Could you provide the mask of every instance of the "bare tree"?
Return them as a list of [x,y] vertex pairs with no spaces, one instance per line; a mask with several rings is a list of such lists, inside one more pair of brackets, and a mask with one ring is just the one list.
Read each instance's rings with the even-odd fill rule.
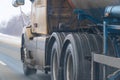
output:
[[[5,34],[16,36],[20,36],[22,32],[22,28],[25,27],[23,26],[27,24],[24,24],[23,19],[24,16],[20,15],[16,16],[15,16],[8,21],[8,23],[2,22],[0,25],[1,26],[5,25],[4,26],[4,27],[0,29],[0,33],[1,32]],[[28,22],[29,22],[29,17],[25,17],[25,21]],[[29,16],[29,15],[28,14],[28,16]]]

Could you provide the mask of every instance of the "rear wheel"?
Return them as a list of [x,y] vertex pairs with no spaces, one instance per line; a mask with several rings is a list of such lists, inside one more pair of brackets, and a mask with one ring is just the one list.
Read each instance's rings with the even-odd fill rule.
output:
[[[64,61],[63,68],[63,74],[64,80],[90,80],[91,78],[91,53],[94,52],[99,53],[97,54],[102,54],[103,45],[102,41],[102,37],[101,37],[98,35],[89,34],[85,34],[73,33],[75,34],[71,34],[66,37],[64,45],[62,49],[62,53],[64,56],[63,62],[61,59],[61,66]],[[94,80],[101,80],[103,76],[102,77],[103,70],[102,72],[103,65],[102,65],[95,63],[94,66]],[[108,47],[109,52],[108,55],[115,56],[114,48],[112,47],[112,43],[110,39],[108,41],[109,44]],[[107,66],[106,69],[106,78],[109,74],[113,73],[116,69],[112,68]]]
[[[59,65],[59,61],[61,53],[61,50],[64,39],[66,35],[67,34],[61,33],[53,33],[52,35],[52,39],[54,36],[54,41],[52,46],[51,55],[51,62],[50,60],[51,64],[51,80],[59,80],[59,68],[60,70]],[[51,40],[51,42],[52,42],[52,41]]]
[[65,80],[74,80],[74,72],[73,74],[74,69],[73,66],[74,68],[73,64],[74,66],[73,61],[73,55],[72,57],[73,52],[71,44],[69,44],[66,51],[65,62],[65,70],[64,74],[66,74],[65,77],[66,75]]
[[51,69],[52,73],[50,74],[52,74],[51,78],[53,79],[51,80],[59,80],[57,79],[58,77],[58,69],[59,71],[58,63],[58,56],[57,58],[58,50],[58,46],[56,41],[53,45],[51,55]]
[[[64,55],[65,53],[64,62],[63,72],[64,74],[64,80],[81,80],[79,79],[84,80],[82,77],[83,75],[84,74],[80,75],[82,73],[78,71],[82,68],[80,68],[80,62],[82,61],[82,57],[77,53],[82,53],[82,51],[81,47],[79,47],[79,50],[77,46],[80,45],[81,46],[82,45],[77,42],[80,41],[76,38],[78,37],[76,37],[72,34],[68,35],[66,38],[66,43],[68,44],[65,44],[66,46],[62,52],[63,52]],[[77,51],[80,50],[81,52]]]

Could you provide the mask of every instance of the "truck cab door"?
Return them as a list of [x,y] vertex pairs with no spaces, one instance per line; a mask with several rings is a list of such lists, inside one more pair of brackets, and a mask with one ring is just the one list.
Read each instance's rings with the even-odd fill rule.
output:
[[32,20],[31,18],[32,22],[31,20],[32,24],[32,32],[34,33],[43,34],[47,34],[47,0],[35,0],[32,5],[32,11],[31,16]]

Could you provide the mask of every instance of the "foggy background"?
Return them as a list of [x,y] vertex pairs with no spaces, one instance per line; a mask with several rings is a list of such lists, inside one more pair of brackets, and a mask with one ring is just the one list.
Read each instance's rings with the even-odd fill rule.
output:
[[25,26],[25,23],[23,21],[23,17],[24,17],[25,22],[28,24],[29,24],[30,20],[29,22],[30,18],[30,14],[27,14],[23,16],[21,15],[22,14],[14,16],[12,18],[7,21],[4,21],[0,22],[0,33],[1,33],[14,36],[19,37],[21,36],[23,27]]
[[29,19],[31,8],[31,4],[30,0],[25,0],[25,5],[21,6],[21,9],[24,14],[22,17],[21,14],[20,7],[13,7],[12,5],[12,1],[14,0],[0,0],[0,33],[1,33],[14,36],[19,37],[21,36],[23,26],[25,26],[23,22],[23,18],[22,20],[23,16],[26,22],[27,20],[27,24],[30,24],[28,23],[30,19]]

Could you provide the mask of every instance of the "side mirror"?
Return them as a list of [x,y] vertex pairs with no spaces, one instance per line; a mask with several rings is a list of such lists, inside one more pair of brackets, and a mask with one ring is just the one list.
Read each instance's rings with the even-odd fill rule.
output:
[[25,0],[13,0],[12,3],[13,6],[16,7],[20,6],[25,4]]

